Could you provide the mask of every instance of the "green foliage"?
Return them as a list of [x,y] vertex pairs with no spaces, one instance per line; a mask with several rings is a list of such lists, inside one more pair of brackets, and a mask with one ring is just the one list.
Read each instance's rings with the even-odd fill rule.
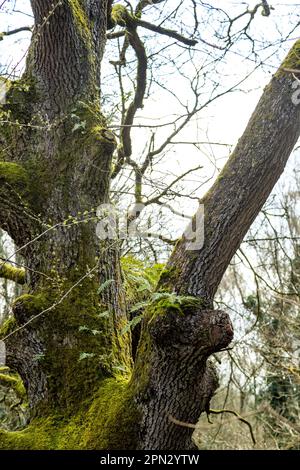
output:
[[[143,310],[149,307],[157,312],[168,312],[173,311],[178,313],[182,315],[187,311],[199,307],[201,303],[200,299],[190,296],[181,296],[174,293],[162,292],[154,292],[150,297],[148,301],[140,302],[136,304],[131,308],[130,312],[134,313],[138,311]],[[123,330],[123,332],[127,332],[129,328],[133,328],[140,323],[143,317],[143,312],[142,314],[135,316],[126,326]]]
[[132,318],[133,319],[129,321],[122,330],[122,334],[128,333],[127,332],[131,329],[132,329],[141,322],[143,318],[143,314],[136,316]]
[[92,358],[96,355],[93,353],[91,353],[81,352],[79,356],[79,359],[77,360],[81,361],[85,359]]
[[121,258],[121,264],[124,280],[124,287],[126,291],[126,299],[131,319],[127,323],[122,330],[122,334],[126,333],[131,329],[138,325],[143,320],[143,310],[152,303],[151,297],[155,290],[161,273],[163,269],[163,264],[159,264],[151,265],[133,257],[129,256]]
[[121,258],[121,264],[124,280],[124,286],[126,294],[127,303],[130,309],[139,303],[149,299],[150,295],[155,291],[159,278],[164,266],[163,264],[159,264],[151,265],[130,256]]
[[41,354],[35,354],[33,357],[33,361],[38,362],[40,362],[44,360],[45,356],[45,354],[43,353],[39,353]]
[[122,267],[126,292],[126,296],[129,307],[129,311],[131,319],[124,327],[122,331],[123,334],[137,326],[143,319],[145,310],[149,308],[153,311],[162,313],[169,311],[174,311],[183,315],[185,311],[198,307],[201,303],[200,299],[190,296],[181,296],[174,293],[166,292],[156,292],[157,284],[162,272],[164,272],[164,264],[156,264],[152,266],[148,265],[137,259],[132,257],[126,257],[122,259]]
[[94,336],[100,334],[101,332],[99,330],[95,329],[90,329],[88,326],[84,325],[79,327],[79,331],[83,331],[88,332],[94,335]]
[[101,293],[115,281],[113,279],[109,279],[107,280],[103,283],[102,283],[98,289],[97,293],[99,294]]

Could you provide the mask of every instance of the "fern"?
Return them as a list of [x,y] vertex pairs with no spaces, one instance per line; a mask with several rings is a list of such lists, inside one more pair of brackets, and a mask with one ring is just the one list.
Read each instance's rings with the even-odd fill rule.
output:
[[86,359],[94,357],[95,355],[96,354],[92,353],[81,352],[79,356],[78,362],[79,362]]
[[97,291],[98,294],[102,293],[102,292],[114,282],[114,279],[110,279],[106,280],[103,284],[101,284]]
[[179,314],[183,314],[188,309],[199,307],[200,303],[200,299],[190,296],[181,296],[174,293],[162,292],[154,292],[148,301],[141,302],[137,303],[130,309],[130,313],[134,313],[140,310],[144,310],[141,314],[136,316],[130,321],[126,325],[122,330],[122,334],[124,334],[141,322],[143,318],[145,309],[151,305],[156,305],[156,308],[160,309],[169,310],[176,310]]
[[123,334],[132,329],[142,321],[145,309],[150,306],[162,310],[172,310],[182,314],[187,310],[199,306],[201,300],[191,296],[177,295],[175,293],[163,292],[157,292],[155,291],[159,277],[165,265],[159,264],[150,267],[138,259],[131,257],[124,257],[121,261],[127,300],[129,308],[129,312],[133,317],[125,326],[122,331]]
[[134,327],[142,321],[144,315],[142,314],[137,316],[136,316],[126,324],[124,328],[121,330],[121,334],[126,334],[130,329],[134,329]]
[[100,318],[108,318],[112,313],[112,311],[111,310],[108,310],[104,311],[100,313],[97,315],[99,319]]
[[130,256],[121,258],[121,263],[124,279],[124,286],[125,288],[127,301],[129,308],[140,302],[148,300],[153,292],[154,292],[161,272],[163,268],[163,264],[148,265],[137,259]]
[[144,309],[148,306],[150,305],[151,301],[149,300],[150,301],[145,301],[137,303],[130,309],[130,313],[134,313],[142,309]]

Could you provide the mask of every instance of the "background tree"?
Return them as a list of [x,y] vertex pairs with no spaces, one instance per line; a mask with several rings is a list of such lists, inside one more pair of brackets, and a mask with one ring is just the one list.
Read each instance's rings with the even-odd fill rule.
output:
[[[222,374],[220,394],[214,401],[213,408],[228,408],[239,412],[251,422],[259,448],[297,449],[299,445],[299,429],[297,425],[299,417],[299,312],[298,255],[299,233],[298,213],[299,209],[299,174],[297,160],[297,148],[289,169],[289,179],[278,186],[243,242],[242,246],[232,261],[219,289],[217,300],[219,305],[231,310],[237,334],[227,358],[223,357],[221,368]],[[237,424],[236,418],[215,419],[214,424],[206,434],[205,443],[209,448],[252,448],[251,439],[246,427]],[[202,424],[199,428],[202,437]]]

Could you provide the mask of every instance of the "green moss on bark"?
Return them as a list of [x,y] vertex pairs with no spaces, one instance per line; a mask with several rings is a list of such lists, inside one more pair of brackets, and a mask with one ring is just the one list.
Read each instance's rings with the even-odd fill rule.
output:
[[276,75],[278,76],[283,74],[281,73],[287,73],[282,69],[289,69],[300,70],[300,40],[298,40],[294,45],[283,62],[281,66]]
[[26,194],[28,190],[28,176],[25,170],[21,165],[14,163],[0,162],[0,184],[8,184],[15,190],[22,194]]
[[2,368],[4,367],[0,368],[0,384],[1,386],[5,386],[14,390],[18,398],[23,401],[25,399],[26,395],[26,391],[23,383],[20,377],[15,373],[9,370],[9,368]]
[[16,327],[18,326],[16,321],[15,318],[11,317],[7,318],[0,327],[0,340],[2,339],[10,333],[15,330]]
[[112,7],[111,18],[114,23],[119,25],[124,26],[134,19],[132,17],[130,14],[126,8],[126,7],[120,4],[117,4]]
[[135,449],[137,444],[137,438],[139,418],[139,412],[132,398],[132,394],[127,382],[115,379],[109,379],[103,381],[100,385],[99,391],[95,393],[92,401],[83,403],[79,409],[69,419],[58,413],[52,413],[46,417],[34,419],[27,428],[21,431],[12,432],[0,431],[0,449],[26,450],[31,449],[106,449],[110,450],[117,449]]
[[[5,333],[10,332],[31,320],[26,328],[35,332],[39,336],[43,349],[43,353],[32,360],[38,360],[40,367],[47,378],[47,386],[48,392],[47,401],[38,404],[39,414],[48,415],[50,407],[53,410],[62,409],[71,415],[81,402],[94,394],[99,387],[99,383],[105,378],[114,377],[116,373],[128,376],[131,364],[125,342],[125,336],[116,337],[111,316],[102,315],[103,309],[97,290],[97,279],[87,279],[75,289],[71,290],[64,300],[60,300],[67,291],[73,287],[70,280],[64,280],[59,291],[56,286],[46,286],[34,295],[25,294],[17,298],[13,304],[14,324],[8,328],[2,328]],[[125,344],[120,343],[121,339]]]
[[[36,89],[34,80],[25,76],[20,79],[13,81],[5,81],[6,89],[6,94],[4,103],[1,107],[1,111],[5,113],[6,111],[8,118],[17,123],[24,123],[30,121],[32,108],[38,97]],[[7,127],[7,123],[4,123],[3,128]]]
[[25,270],[21,268],[17,268],[7,263],[2,263],[0,260],[0,278],[2,278],[13,281],[20,284],[24,284],[25,282]]
[[162,272],[160,277],[159,282],[160,285],[162,290],[171,291],[173,290],[174,282],[176,280],[180,277],[180,268],[179,268],[175,266],[170,266],[172,267],[166,267]]

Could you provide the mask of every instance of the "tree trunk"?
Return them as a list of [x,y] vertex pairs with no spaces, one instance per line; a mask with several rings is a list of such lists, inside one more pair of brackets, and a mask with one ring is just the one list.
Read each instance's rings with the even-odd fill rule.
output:
[[[27,388],[29,401],[34,414],[50,407],[68,409],[74,407],[97,388],[101,379],[112,376],[115,367],[127,369],[131,366],[129,334],[121,337],[120,332],[126,321],[125,298],[120,288],[121,276],[119,262],[118,247],[98,242],[95,227],[97,205],[108,202],[112,153],[116,144],[114,135],[106,129],[105,119],[100,111],[98,85],[100,78],[100,67],[106,36],[107,2],[87,2],[84,8],[79,1],[65,1],[53,6],[51,1],[34,0],[32,4],[36,24],[24,76],[20,81],[10,83],[3,112],[12,124],[2,129],[1,144],[10,149],[5,154],[6,161],[0,162],[1,196],[1,224],[13,239],[25,258],[27,270],[27,290],[13,305],[14,321],[8,333],[17,328],[22,328],[7,339],[7,358],[10,366],[19,372]],[[113,281],[101,295],[97,293],[99,286],[108,280]],[[113,318],[98,317],[102,310],[111,310]],[[46,310],[44,314],[23,328],[30,318]]]
[[[99,241],[96,236],[96,206],[109,201],[111,162],[115,141],[99,108],[99,81],[101,60],[105,43],[107,14],[112,2],[67,0],[54,4],[47,0],[31,0],[36,24],[24,77],[11,83],[2,113],[11,123],[1,127],[0,146],[6,149],[5,160],[0,162],[0,223],[22,251],[26,264],[27,291],[13,304],[14,318],[4,325],[0,336],[6,340],[8,364],[20,374],[27,389],[32,418],[29,426],[22,432],[0,432],[0,448],[31,449],[63,448],[112,449],[188,449],[193,447],[190,428],[180,425],[178,421],[195,423],[201,412],[208,410],[210,400],[217,387],[217,376],[208,359],[211,354],[226,347],[234,334],[227,313],[212,310],[213,297],[231,258],[281,173],[300,132],[300,110],[291,102],[293,76],[280,69],[264,92],[245,132],[219,178],[203,200],[205,208],[205,242],[202,249],[190,250],[185,236],[176,246],[158,286],[163,295],[146,310],[137,356],[130,379],[128,375],[132,366],[130,336],[120,334],[127,319],[117,243]],[[299,68],[299,40],[284,63],[287,68]]]

